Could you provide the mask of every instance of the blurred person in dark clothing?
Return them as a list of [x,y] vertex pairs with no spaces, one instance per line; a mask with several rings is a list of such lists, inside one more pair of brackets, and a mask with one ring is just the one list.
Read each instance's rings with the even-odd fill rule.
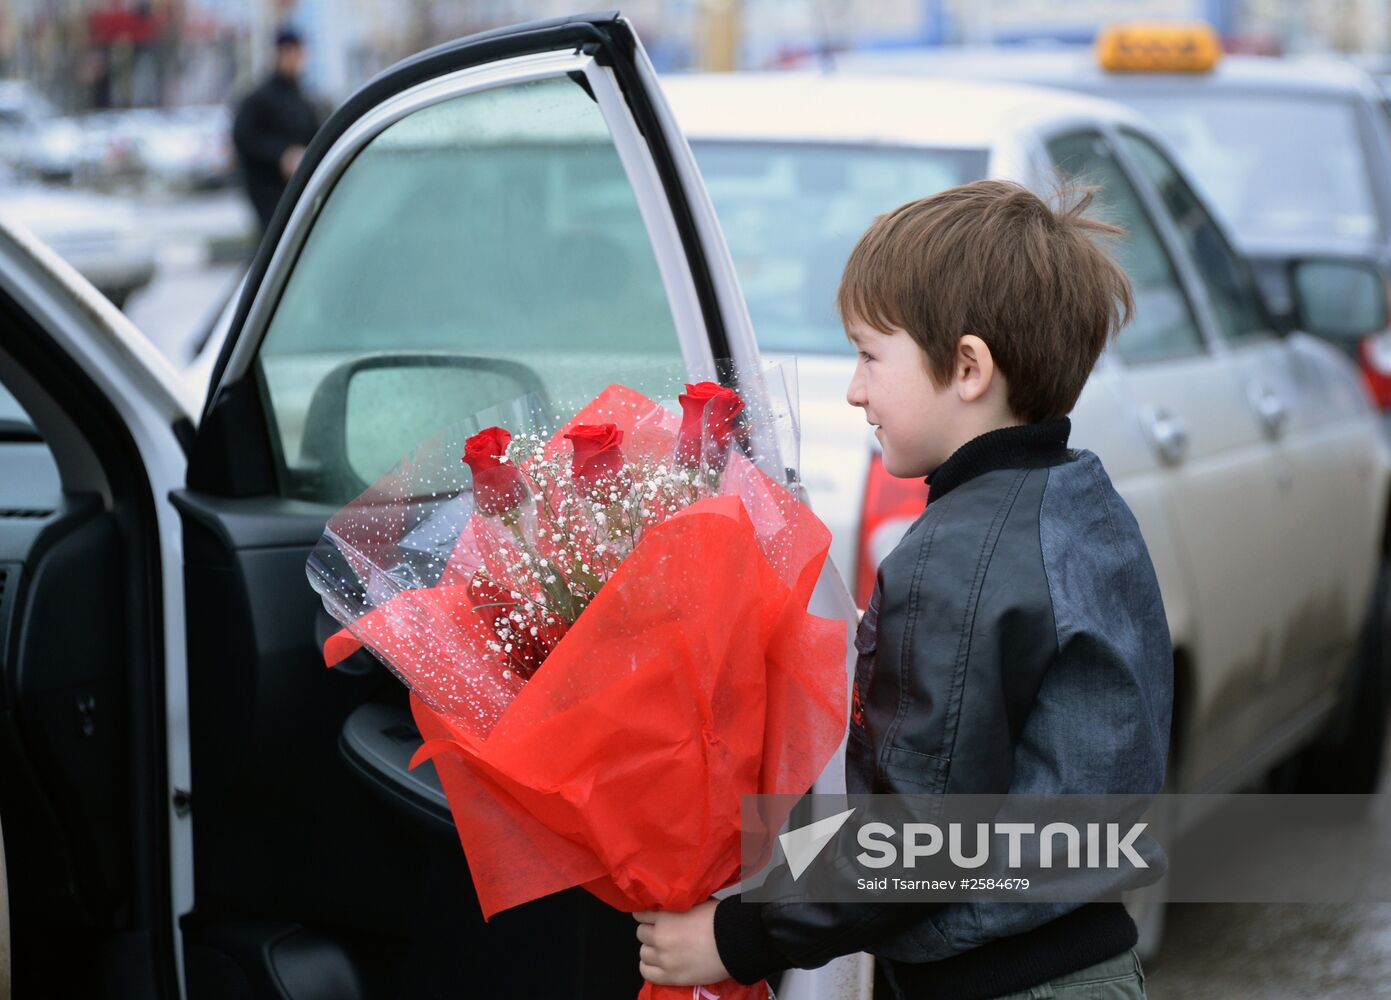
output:
[[277,32],[274,74],[249,94],[237,109],[233,129],[233,138],[248,195],[258,216],[263,233],[268,226],[277,204],[300,161],[307,145],[321,124],[320,113],[302,92],[299,82],[305,59],[303,40],[294,29],[284,28]]

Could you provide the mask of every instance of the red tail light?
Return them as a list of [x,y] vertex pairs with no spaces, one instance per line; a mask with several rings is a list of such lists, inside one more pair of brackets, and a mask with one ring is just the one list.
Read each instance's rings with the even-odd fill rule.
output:
[[1381,409],[1391,409],[1391,331],[1366,336],[1361,339],[1358,346],[1358,355],[1363,377],[1372,398]]
[[923,480],[894,478],[883,467],[882,456],[876,451],[872,458],[866,482],[858,542],[855,593],[857,605],[862,608],[867,606],[873,591],[879,562],[898,541],[911,523],[921,514],[927,498],[927,488]]

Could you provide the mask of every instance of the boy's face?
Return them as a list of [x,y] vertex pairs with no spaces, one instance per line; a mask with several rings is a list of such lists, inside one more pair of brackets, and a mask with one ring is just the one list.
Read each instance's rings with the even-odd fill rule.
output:
[[935,470],[954,451],[960,401],[953,386],[936,387],[928,374],[924,353],[906,331],[880,332],[855,319],[847,324],[847,335],[858,351],[857,367],[846,394],[848,403],[864,410],[867,421],[876,427],[875,436],[881,447],[884,466],[889,475],[901,478],[923,478]]

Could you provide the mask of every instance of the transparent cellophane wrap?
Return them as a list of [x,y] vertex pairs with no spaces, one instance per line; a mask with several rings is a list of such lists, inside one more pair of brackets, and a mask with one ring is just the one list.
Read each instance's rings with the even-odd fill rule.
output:
[[[829,531],[791,491],[797,415],[785,375],[762,376],[747,400],[737,442],[722,473],[701,475],[695,501],[653,518],[528,680],[516,668],[515,652],[504,653],[470,583],[480,574],[496,578],[499,560],[523,530],[539,558],[563,559],[579,543],[606,537],[601,527],[570,519],[564,532],[549,532],[541,502],[522,525],[476,511],[469,472],[460,460],[465,439],[493,414],[476,416],[432,438],[333,518],[307,567],[329,613],[345,626],[324,645],[330,667],[365,646],[409,687],[412,713],[425,741],[410,764],[433,760],[449,803],[485,919],[498,911],[577,885],[620,910],[687,910],[738,880],[741,852],[741,795],[808,791],[844,735],[847,709],[844,664],[847,625],[806,611],[829,548]],[[512,424],[532,430],[537,461],[569,452],[565,433],[575,426],[614,423],[623,431],[622,452],[629,465],[669,463],[682,422],[679,414],[622,385],[612,385],[548,435],[546,410],[533,398],[502,408]],[[725,981],[694,995],[691,988],[644,986],[643,997],[763,998],[768,990]]]

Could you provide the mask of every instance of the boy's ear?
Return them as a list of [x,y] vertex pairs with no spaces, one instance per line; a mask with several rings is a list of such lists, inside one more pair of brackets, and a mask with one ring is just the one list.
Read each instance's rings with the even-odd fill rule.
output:
[[966,334],[959,339],[956,354],[956,385],[959,396],[965,402],[971,402],[983,397],[989,388],[995,374],[995,366],[988,346],[978,335]]

